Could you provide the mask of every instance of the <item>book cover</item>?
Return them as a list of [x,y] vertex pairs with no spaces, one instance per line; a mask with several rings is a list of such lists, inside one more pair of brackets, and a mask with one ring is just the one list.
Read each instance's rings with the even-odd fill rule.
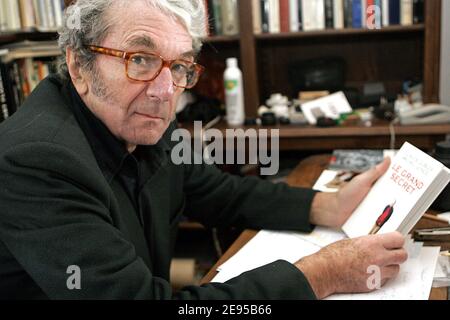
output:
[[344,225],[342,230],[351,238],[372,234],[398,231],[405,235],[411,230],[421,217],[450,181],[450,170],[441,163],[409,143],[405,143],[393,159],[387,172],[378,180],[365,198]]

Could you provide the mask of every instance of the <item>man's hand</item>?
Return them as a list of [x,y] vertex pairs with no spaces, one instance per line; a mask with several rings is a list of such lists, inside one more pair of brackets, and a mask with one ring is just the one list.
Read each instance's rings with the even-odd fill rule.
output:
[[322,299],[334,293],[360,293],[373,291],[375,289],[368,284],[368,280],[371,275],[369,267],[379,268],[380,272],[380,286],[384,285],[388,280],[395,277],[399,272],[399,265],[407,260],[407,254],[406,250],[402,248],[404,244],[404,238],[399,232],[386,234],[367,236],[349,240],[343,240],[330,245],[321,249],[318,253],[305,257],[298,261],[295,265],[301,270],[308,280],[318,299]]
[[387,171],[391,163],[390,158],[386,158],[383,162],[364,173],[358,175],[336,193],[317,193],[313,201],[311,210],[310,221],[312,224],[336,228],[341,227],[365,197],[372,187],[375,182]]

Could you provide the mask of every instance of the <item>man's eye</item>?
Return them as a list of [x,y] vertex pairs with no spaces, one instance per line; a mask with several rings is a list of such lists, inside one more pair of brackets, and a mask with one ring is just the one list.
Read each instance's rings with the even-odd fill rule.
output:
[[132,62],[137,65],[144,65],[148,64],[148,59],[145,58],[147,57],[139,56],[133,56],[132,58]]
[[187,65],[177,63],[172,66],[172,70],[179,73],[187,73],[189,69]]

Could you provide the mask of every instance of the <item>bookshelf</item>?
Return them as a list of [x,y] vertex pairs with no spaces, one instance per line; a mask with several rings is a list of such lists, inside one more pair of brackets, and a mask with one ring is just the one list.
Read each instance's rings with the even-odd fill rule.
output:
[[[254,34],[252,0],[238,0],[238,7],[240,34],[236,36],[214,36],[204,39],[204,48],[199,61],[208,67],[206,73],[198,86],[200,92],[208,92],[223,100],[220,84],[226,58],[232,56],[239,58],[244,80],[246,113],[248,117],[255,117],[259,106],[275,91],[293,97],[293,90],[287,76],[288,65],[295,60],[317,58],[326,55],[343,57],[347,65],[347,86],[360,89],[366,81],[384,81],[388,92],[400,92],[402,82],[410,78],[423,79],[425,103],[439,102],[441,12],[442,0],[425,0],[425,23],[408,26],[389,26],[378,30],[358,29],[348,29],[266,34]],[[29,40],[36,41],[57,39],[57,32],[20,31],[18,32],[0,32],[0,45]],[[215,90],[210,90],[211,83],[215,86]]]
[[[254,34],[252,1],[238,0],[240,34],[237,41],[227,41],[220,37],[221,41],[213,42],[218,52],[205,52],[203,56],[215,55],[215,59],[225,59],[230,56],[239,57],[244,79],[246,113],[248,117],[256,117],[258,108],[272,93],[279,92],[293,97],[293,92],[287,74],[289,64],[295,60],[304,60],[326,56],[338,56],[345,60],[347,67],[346,73],[347,77],[346,86],[361,90],[364,83],[371,81],[380,81],[385,84],[387,92],[393,94],[401,91],[403,81],[410,79],[422,79],[424,86],[424,102],[430,103],[439,101],[440,45],[442,0],[424,0],[425,23],[408,26],[389,26],[377,30],[359,29],[331,29],[320,31],[305,31],[289,33],[274,33]],[[209,56],[202,61],[208,69]],[[209,83],[211,78],[207,77],[205,82]],[[221,73],[216,72],[216,78]]]

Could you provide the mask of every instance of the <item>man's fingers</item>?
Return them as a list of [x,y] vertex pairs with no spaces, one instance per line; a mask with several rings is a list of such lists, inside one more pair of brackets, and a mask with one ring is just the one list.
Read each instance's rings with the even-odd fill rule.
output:
[[382,272],[381,273],[382,279],[390,279],[395,277],[399,274],[400,268],[400,266],[398,265],[390,265],[392,266],[387,266],[382,268]]
[[364,177],[370,180],[372,183],[376,181],[388,170],[390,165],[391,165],[391,158],[387,157],[382,162],[374,167],[368,171],[359,176]]
[[405,241],[404,237],[401,233],[397,232],[393,232],[391,233],[383,234],[377,236],[382,240],[380,240],[385,249],[398,249],[403,248]]
[[385,265],[399,265],[404,263],[408,258],[408,254],[406,250],[404,249],[398,249],[394,250],[388,251],[387,255],[386,253]]

